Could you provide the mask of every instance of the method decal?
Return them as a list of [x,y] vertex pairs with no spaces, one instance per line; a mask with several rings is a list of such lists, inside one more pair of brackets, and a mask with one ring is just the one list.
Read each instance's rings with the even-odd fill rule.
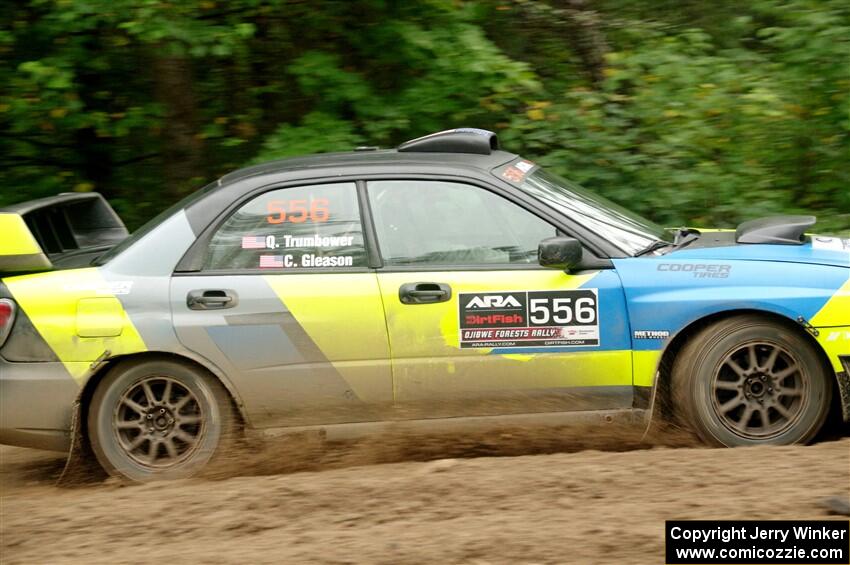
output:
[[578,289],[562,291],[525,291],[470,293],[459,293],[459,331],[461,348],[529,347],[554,346],[599,346],[598,303],[598,289]]
[[670,337],[670,332],[665,330],[634,330],[633,335],[634,339],[666,339]]

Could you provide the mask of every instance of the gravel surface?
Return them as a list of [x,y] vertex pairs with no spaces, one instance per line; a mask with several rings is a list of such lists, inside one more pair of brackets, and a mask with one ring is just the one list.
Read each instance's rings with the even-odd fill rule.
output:
[[[54,486],[64,460],[56,454],[0,446],[0,563],[148,563],[156,561],[197,563],[663,563],[663,527],[666,519],[818,519],[828,517],[824,499],[850,496],[850,437],[804,447],[718,449],[620,446],[611,451],[589,450],[516,455],[517,445],[460,450],[463,457],[410,462],[411,448],[358,448],[352,457],[344,449],[305,457],[299,464],[286,464],[290,450],[271,450],[235,461],[230,477],[127,486],[111,478],[72,488]],[[413,458],[427,459],[441,453],[416,443]],[[489,450],[501,456],[474,456]]]

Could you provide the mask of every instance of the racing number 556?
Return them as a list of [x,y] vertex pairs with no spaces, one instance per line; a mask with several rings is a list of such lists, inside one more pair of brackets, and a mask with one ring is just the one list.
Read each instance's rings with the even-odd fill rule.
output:
[[329,216],[329,202],[327,198],[316,198],[311,200],[309,210],[307,207],[307,200],[299,199],[286,201],[280,200],[270,200],[267,204],[267,209],[270,215],[266,216],[268,224],[280,224],[288,221],[294,223],[302,223],[306,221],[317,222],[324,222],[328,220]]
[[550,324],[565,325],[575,322],[579,324],[593,324],[596,320],[595,300],[591,297],[585,297],[577,298],[574,303],[572,298],[558,297],[529,298],[529,318],[531,323],[535,325],[546,325]]

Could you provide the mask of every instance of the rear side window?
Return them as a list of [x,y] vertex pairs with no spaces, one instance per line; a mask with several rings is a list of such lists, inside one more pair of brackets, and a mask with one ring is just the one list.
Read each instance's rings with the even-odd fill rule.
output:
[[278,189],[260,195],[241,207],[222,224],[211,239],[203,267],[208,270],[332,270],[366,266],[367,262],[355,183],[335,183]]

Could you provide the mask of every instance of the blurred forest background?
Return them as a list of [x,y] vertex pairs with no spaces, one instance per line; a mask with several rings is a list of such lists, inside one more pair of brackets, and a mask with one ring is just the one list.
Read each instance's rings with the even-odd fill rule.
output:
[[232,169],[258,161],[299,154],[350,149],[358,145],[393,146],[406,139],[459,125],[497,130],[505,146],[666,225],[734,225],[741,220],[769,213],[817,213],[821,232],[850,229],[850,2],[843,0],[339,0],[7,0],[0,5],[0,205],[64,191],[101,191],[133,228],[180,197]]

